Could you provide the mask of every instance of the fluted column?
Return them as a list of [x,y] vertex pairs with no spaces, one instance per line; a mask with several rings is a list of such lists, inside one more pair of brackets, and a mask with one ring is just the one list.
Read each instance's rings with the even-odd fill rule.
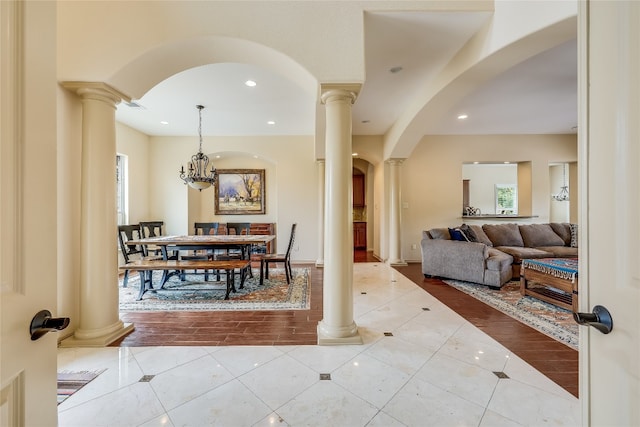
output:
[[352,160],[351,107],[356,98],[360,85],[325,85],[322,89],[322,101],[326,107],[325,204],[325,240],[324,261],[323,318],[318,325],[318,345],[361,344],[362,340],[358,333],[358,329],[353,319],[353,236],[352,213]]
[[324,267],[324,234],[325,230],[324,223],[325,213],[324,215],[325,205],[324,201],[325,197],[325,161],[321,159],[317,161],[318,175],[318,228],[317,245],[318,257],[315,263],[316,267]]
[[389,168],[389,256],[388,263],[392,266],[405,266],[408,264],[402,259],[401,248],[401,213],[400,174],[400,167],[403,161],[402,159],[391,159],[387,161]]
[[78,326],[73,336],[62,341],[61,345],[67,347],[85,346],[96,347],[106,346],[134,329],[132,324],[125,325],[119,318],[117,239],[115,168],[116,149],[115,132],[115,116],[116,104],[127,97],[104,83],[76,82],[68,82],[63,85],[78,94],[82,100],[81,225],[81,247],[77,255],[80,269],[79,318]]

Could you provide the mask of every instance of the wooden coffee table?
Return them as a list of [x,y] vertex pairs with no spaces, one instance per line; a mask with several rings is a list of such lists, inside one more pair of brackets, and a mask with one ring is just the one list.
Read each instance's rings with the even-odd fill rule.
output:
[[543,258],[541,259],[523,259],[521,267],[521,277],[520,290],[522,295],[528,295],[574,312],[578,310],[578,258]]

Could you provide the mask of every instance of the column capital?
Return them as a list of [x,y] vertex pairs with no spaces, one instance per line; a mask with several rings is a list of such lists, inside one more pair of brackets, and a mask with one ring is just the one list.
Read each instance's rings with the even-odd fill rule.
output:
[[92,82],[70,81],[60,83],[63,87],[76,93],[84,99],[92,99],[102,101],[114,106],[123,101],[128,102],[132,101],[130,97],[107,84],[102,82]]
[[392,159],[388,159],[384,162],[390,165],[400,166],[406,159],[404,158],[390,158]]
[[326,84],[321,84],[321,100],[323,104],[325,104],[330,101],[345,100],[349,100],[352,105],[358,97],[362,85],[359,83],[328,83]]

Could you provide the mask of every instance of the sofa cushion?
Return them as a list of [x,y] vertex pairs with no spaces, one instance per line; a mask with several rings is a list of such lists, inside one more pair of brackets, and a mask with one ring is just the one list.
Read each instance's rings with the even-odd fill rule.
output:
[[435,228],[428,231],[432,239],[449,240],[451,240],[451,237],[448,228]]
[[469,225],[470,228],[473,232],[475,236],[477,242],[483,243],[489,247],[493,246],[493,244],[480,225]]
[[491,248],[488,252],[488,256],[486,262],[487,269],[495,271],[500,271],[506,268],[506,267],[510,267],[513,261],[513,257],[510,255],[496,249]]
[[544,246],[535,248],[537,249],[553,253],[554,257],[563,258],[573,258],[578,257],[578,248],[576,248],[565,246]]
[[562,238],[565,246],[570,246],[571,238],[571,232],[569,223],[549,223],[550,226],[556,234]]
[[528,224],[524,225],[520,225],[519,229],[525,246],[534,248],[542,246],[564,246],[565,244],[564,240],[557,234],[553,230],[549,224]]
[[520,264],[523,259],[536,259],[550,257],[554,256],[552,252],[541,250],[536,248],[505,246],[495,248],[510,255],[513,257],[513,262],[516,264]]
[[505,246],[522,247],[524,244],[518,225],[514,223],[510,223],[508,224],[486,224],[482,226],[482,228],[492,243],[494,247]]

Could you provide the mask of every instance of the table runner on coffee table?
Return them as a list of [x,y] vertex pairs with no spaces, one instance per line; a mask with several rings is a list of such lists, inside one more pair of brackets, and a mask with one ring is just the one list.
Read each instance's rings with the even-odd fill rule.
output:
[[542,258],[540,259],[524,259],[522,262],[522,268],[527,268],[557,277],[563,279],[574,281],[578,275],[578,258]]

